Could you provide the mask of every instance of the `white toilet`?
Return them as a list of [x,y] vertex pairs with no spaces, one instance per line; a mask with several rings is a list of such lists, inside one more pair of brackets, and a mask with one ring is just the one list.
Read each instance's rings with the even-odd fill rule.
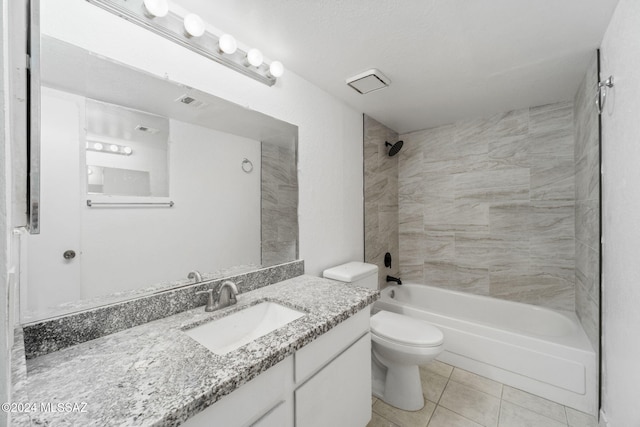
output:
[[[404,410],[413,411],[421,409],[424,405],[419,370],[419,366],[425,364],[436,357],[443,349],[443,334],[438,328],[424,321],[388,311],[380,311],[371,316],[370,322],[372,345],[372,359],[373,395],[391,405]],[[323,277],[371,289],[378,289],[378,269],[376,265],[359,262],[351,262],[325,270]]]

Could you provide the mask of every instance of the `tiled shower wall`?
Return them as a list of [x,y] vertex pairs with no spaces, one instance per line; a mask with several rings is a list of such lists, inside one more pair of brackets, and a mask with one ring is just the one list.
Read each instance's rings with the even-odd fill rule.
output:
[[295,145],[287,146],[268,143],[261,143],[261,166],[261,254],[263,267],[270,266],[294,260],[298,258],[298,217],[297,213],[298,199],[297,164]]
[[597,59],[595,55],[576,95],[574,105],[574,116],[576,133],[575,138],[576,186],[575,232],[576,243],[576,279],[575,296],[576,312],[595,350],[599,351],[599,309],[600,291],[599,278],[600,274],[599,253],[600,248],[599,235],[599,183],[600,160],[598,115],[594,99],[594,91],[598,80],[597,71]]
[[[389,158],[385,141],[395,143],[398,139],[397,133],[365,115],[364,120],[364,185],[365,203],[364,216],[365,228],[364,232],[365,240],[365,262],[378,265],[379,271],[380,288],[386,286],[386,275],[397,276],[399,269],[398,216],[398,155]],[[384,263],[384,256],[385,252],[390,252],[392,256],[391,268],[385,268]]]
[[573,103],[567,102],[512,111],[485,119],[469,120],[399,136],[406,142],[399,155],[398,184],[400,260],[400,275],[404,281],[411,281],[489,296],[573,311],[575,302],[574,165]]

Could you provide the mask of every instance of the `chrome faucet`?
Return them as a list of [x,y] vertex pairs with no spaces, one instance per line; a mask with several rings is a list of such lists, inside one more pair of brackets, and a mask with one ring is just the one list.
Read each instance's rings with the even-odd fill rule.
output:
[[217,291],[213,288],[196,292],[196,295],[203,294],[208,294],[208,299],[205,307],[205,311],[209,312],[224,308],[237,303],[237,298],[238,290],[235,282],[227,280],[221,284]]
[[219,289],[218,294],[217,302],[218,308],[223,308],[237,303],[237,297],[238,291],[236,283],[228,280],[223,282]]
[[202,282],[202,277],[201,273],[197,270],[194,270],[189,273],[187,277],[189,278],[187,279],[195,279],[194,283],[198,283]]

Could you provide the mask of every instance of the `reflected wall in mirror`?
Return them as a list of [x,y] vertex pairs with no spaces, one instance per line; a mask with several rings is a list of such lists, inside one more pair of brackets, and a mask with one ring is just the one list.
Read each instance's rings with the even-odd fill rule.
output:
[[[298,259],[297,127],[166,79],[162,79],[43,34],[41,41],[41,97],[40,101],[41,163],[40,233],[27,236],[27,284],[23,289],[22,322],[30,322],[192,283],[186,276],[192,270],[199,270],[207,280]],[[62,255],[66,250],[74,250],[77,256],[67,261]],[[242,168],[245,158],[254,166],[249,172]]]
[[168,161],[169,149],[169,118],[93,100],[86,100],[85,124],[86,134],[85,138],[87,171],[87,193],[117,196],[148,196],[169,197]]

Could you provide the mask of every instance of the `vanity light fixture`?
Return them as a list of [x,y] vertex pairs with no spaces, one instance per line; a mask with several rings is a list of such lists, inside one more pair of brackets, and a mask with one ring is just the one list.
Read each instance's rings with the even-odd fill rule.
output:
[[131,147],[123,145],[113,144],[107,144],[109,149],[105,149],[105,144],[100,142],[88,141],[86,144],[87,151],[91,151],[109,154],[116,154],[128,156],[132,154],[133,151]]
[[269,86],[275,85],[276,79],[283,75],[284,68],[281,62],[277,61],[265,65],[262,53],[257,49],[250,49],[246,51],[238,48],[236,40],[228,34],[218,36],[207,31],[205,22],[198,15],[191,13],[182,16],[175,12],[171,11],[167,0],[85,0],[91,3],[195,52],[265,84]]
[[230,55],[235,53],[237,49],[237,43],[234,37],[228,34],[224,34],[219,38],[218,45],[218,49],[220,53],[225,53]]
[[263,56],[259,49],[253,48],[247,52],[246,56],[246,60],[248,64],[255,67],[259,67],[263,62]]
[[158,17],[160,18],[166,16],[169,10],[169,6],[167,0],[144,0],[143,3],[146,13],[149,18],[153,18]]
[[278,61],[274,61],[270,64],[269,69],[269,74],[275,78],[281,77],[282,76],[284,72],[284,68],[282,63]]
[[188,37],[200,37],[204,34],[205,30],[205,26],[204,21],[197,15],[192,13],[185,16],[183,20],[184,28],[185,32]]

